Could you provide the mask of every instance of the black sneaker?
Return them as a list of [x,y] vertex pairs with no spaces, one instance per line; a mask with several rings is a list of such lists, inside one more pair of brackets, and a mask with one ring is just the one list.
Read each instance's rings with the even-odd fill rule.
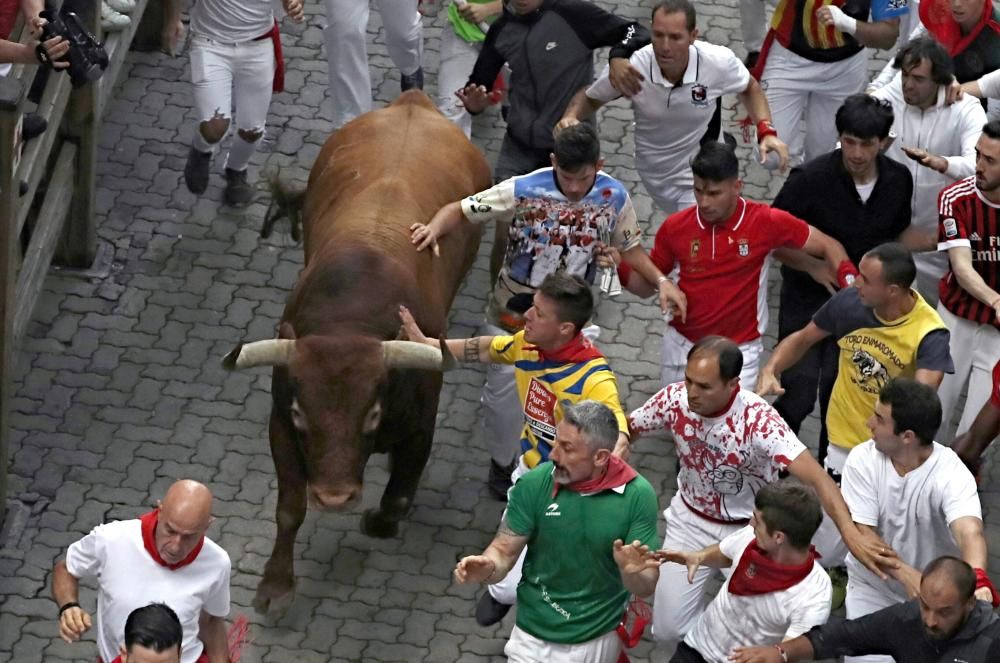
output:
[[411,89],[418,89],[422,90],[424,86],[424,73],[422,67],[416,70],[413,74],[407,75],[401,74],[401,82],[400,80],[401,93]]
[[511,608],[511,605],[498,602],[491,595],[487,589],[477,602],[475,612],[475,619],[478,624],[482,626],[491,626],[501,621]]
[[247,169],[241,171],[225,168],[225,176],[227,183],[224,192],[224,196],[225,202],[231,206],[240,206],[245,205],[252,201],[254,196],[254,188],[247,182]]
[[507,493],[512,484],[511,477],[514,465],[513,463],[506,467],[500,465],[491,459],[487,485],[490,493],[496,500],[507,502]]
[[202,152],[191,146],[184,170],[184,176],[186,185],[189,191],[195,194],[199,194],[204,193],[208,186],[210,165],[213,157],[212,152]]

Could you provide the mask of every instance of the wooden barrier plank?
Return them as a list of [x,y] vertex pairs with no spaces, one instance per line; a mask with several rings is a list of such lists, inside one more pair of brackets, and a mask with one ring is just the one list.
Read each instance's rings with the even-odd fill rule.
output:
[[[24,105],[26,90],[19,80],[0,77],[0,280],[0,386],[0,507],[4,507],[6,498],[9,424],[7,418],[14,387],[12,377],[18,339],[13,333],[16,300],[15,287],[20,251],[19,235],[13,218],[19,198],[15,164],[20,138],[20,120]],[[5,512],[5,508],[0,508],[0,518]]]
[[28,182],[28,189],[21,198],[24,203],[17,207],[16,216],[18,232],[23,228],[31,208],[30,202],[34,197],[39,185],[45,174],[48,157],[61,139],[59,130],[71,92],[71,85],[67,75],[52,75],[36,112],[48,121],[48,127],[42,134],[25,144],[19,168],[16,175],[18,182],[23,181]]
[[38,214],[38,221],[33,230],[30,242],[18,275],[16,288],[17,300],[12,333],[16,339],[21,338],[31,318],[35,303],[42,289],[49,267],[62,233],[73,199],[73,182],[78,149],[72,142],[63,142],[42,204]]

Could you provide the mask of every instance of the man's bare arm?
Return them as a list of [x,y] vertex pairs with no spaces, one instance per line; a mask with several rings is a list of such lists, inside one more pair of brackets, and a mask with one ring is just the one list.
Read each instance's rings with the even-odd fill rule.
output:
[[459,561],[454,570],[454,576],[459,583],[476,582],[491,584],[499,582],[509,573],[528,541],[528,537],[516,533],[510,529],[505,512],[496,535],[484,552],[480,555],[468,556]]
[[228,640],[224,618],[214,616],[202,611],[199,620],[199,631],[198,635],[204,646],[205,654],[211,663],[229,663],[228,648]]

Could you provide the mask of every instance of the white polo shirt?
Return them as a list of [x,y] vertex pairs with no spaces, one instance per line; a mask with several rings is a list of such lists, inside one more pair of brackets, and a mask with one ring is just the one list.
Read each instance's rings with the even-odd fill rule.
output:
[[144,548],[140,521],[135,519],[96,526],[89,534],[69,547],[66,557],[66,568],[75,578],[96,580],[98,585],[97,630],[96,637],[101,658],[105,661],[114,661],[124,640],[124,629],[127,618],[133,610],[153,602],[164,602],[176,612],[183,630],[181,663],[194,663],[204,648],[198,636],[201,611],[217,617],[226,617],[230,609],[229,585],[231,564],[228,554],[207,537],[198,557],[191,563],[173,571],[155,562]]
[[[870,440],[855,447],[848,455],[842,475],[841,491],[855,522],[875,528],[886,543],[896,550],[901,560],[919,570],[935,558],[944,555],[962,556],[949,528],[954,521],[963,517],[983,518],[975,479],[953,450],[935,442],[930,457],[918,468],[900,477],[888,456],[877,450],[874,441]],[[851,582],[859,581],[893,594],[898,603],[907,599],[904,588],[896,580],[882,581],[849,554],[846,563]]]
[[[768,645],[793,638],[828,620],[831,606],[831,581],[822,566],[814,561],[812,569],[804,579],[788,589],[750,596],[732,595],[728,590],[731,577],[727,578],[717,595],[683,640],[710,663],[728,663],[728,657],[736,647]],[[733,561],[734,569],[746,549],[755,538],[753,527],[747,526],[728,536],[719,543],[721,553]]]
[[[730,49],[703,41],[697,41],[689,47],[689,63],[680,84],[675,86],[664,78],[650,44],[635,52],[630,59],[631,64],[645,76],[640,92],[630,98],[635,120],[635,156],[637,169],[649,191],[664,192],[674,188],[687,191],[694,185],[689,163],[699,149],[699,143],[715,111],[716,99],[724,95],[744,92],[751,80],[749,71]],[[609,81],[609,69],[606,65],[601,75],[586,91],[587,97],[606,103],[621,96]]]

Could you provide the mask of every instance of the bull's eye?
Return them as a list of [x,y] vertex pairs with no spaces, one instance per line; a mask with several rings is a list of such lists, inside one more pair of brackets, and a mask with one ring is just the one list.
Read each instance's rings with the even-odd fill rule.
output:
[[381,406],[379,401],[376,401],[366,414],[364,420],[362,430],[364,434],[369,434],[375,432],[379,425],[381,417]]
[[299,433],[306,433],[308,429],[306,418],[301,408],[297,399],[293,400],[290,408],[290,412],[293,425]]

